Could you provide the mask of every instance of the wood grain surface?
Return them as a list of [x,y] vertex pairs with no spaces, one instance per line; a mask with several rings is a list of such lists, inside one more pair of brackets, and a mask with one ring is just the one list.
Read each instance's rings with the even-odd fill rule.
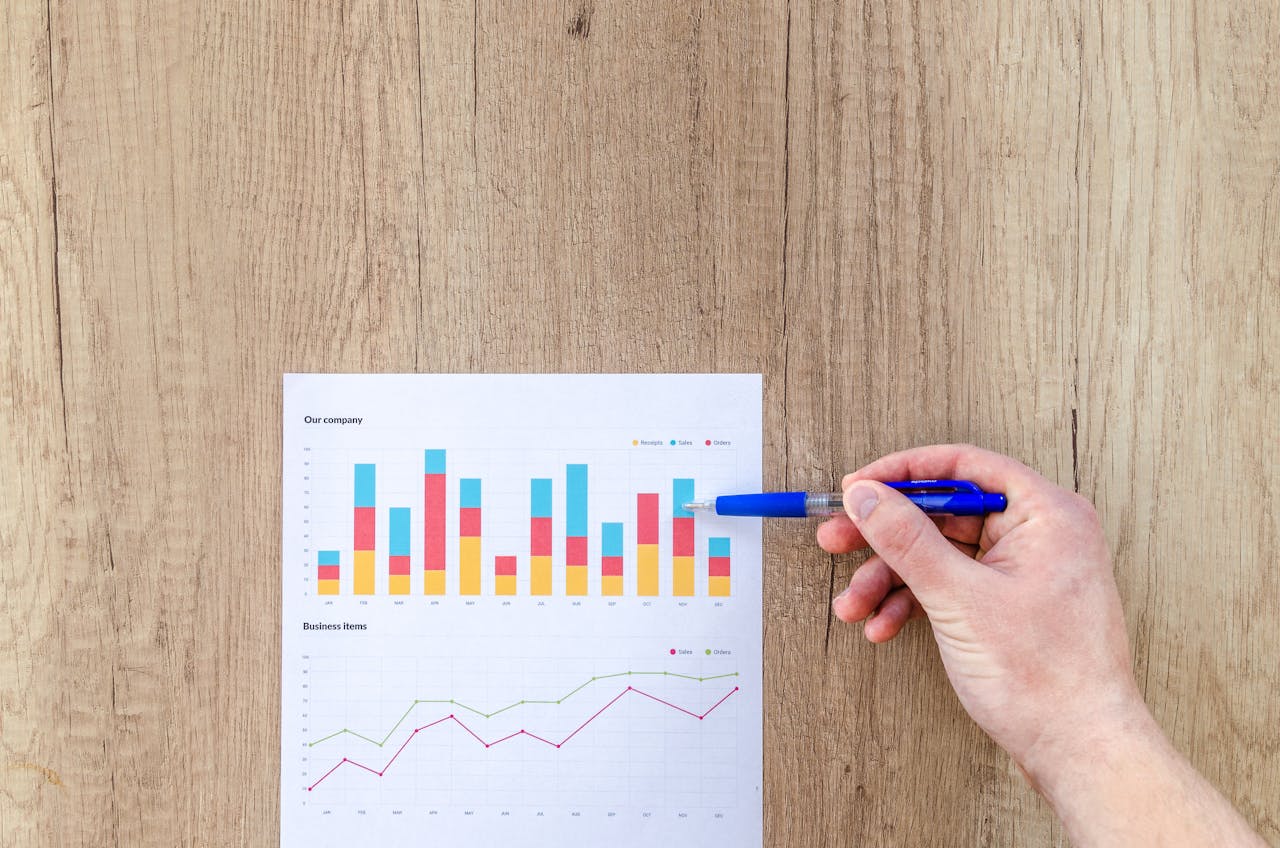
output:
[[[0,9],[0,844],[67,846],[269,845],[278,840],[280,380],[283,371],[763,371],[767,484],[822,488],[883,452],[932,441],[972,441],[1016,456],[1097,503],[1113,548],[1141,685],[1162,727],[1268,840],[1280,841],[1280,360],[1280,6],[1276,3],[959,2],[467,3],[394,0],[310,3],[11,0]],[[1062,830],[1004,755],[967,719],[948,687],[926,626],[878,648],[830,616],[828,604],[859,560],[821,554],[808,527],[776,524],[765,531],[765,826],[768,845],[1063,845]]]

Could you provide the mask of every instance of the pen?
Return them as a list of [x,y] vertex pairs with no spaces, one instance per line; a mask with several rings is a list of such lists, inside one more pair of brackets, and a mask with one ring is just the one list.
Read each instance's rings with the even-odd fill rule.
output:
[[[829,516],[844,512],[842,493],[775,492],[768,493],[729,495],[682,504],[685,511],[709,511],[723,516],[785,517]],[[926,513],[944,515],[982,515],[1006,510],[1007,500],[1004,494],[985,492],[973,482],[960,480],[913,480],[883,483],[899,491]]]

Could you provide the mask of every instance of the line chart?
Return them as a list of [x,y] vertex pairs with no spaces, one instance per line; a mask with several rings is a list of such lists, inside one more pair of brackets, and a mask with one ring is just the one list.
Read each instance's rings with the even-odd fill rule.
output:
[[425,704],[448,704],[461,708],[487,720],[522,705],[559,705],[592,684],[601,681],[626,676],[659,676],[683,679],[700,683],[738,676],[738,672],[704,676],[696,676],[667,671],[625,671],[610,674],[593,676],[558,699],[521,699],[499,709],[487,712],[462,703],[454,699],[416,699],[380,741],[347,728],[344,728],[308,743],[309,748],[342,735],[349,735],[382,748],[418,705]]
[[525,736],[554,748],[559,749],[607,710],[629,693],[639,695],[701,721],[741,689],[736,685],[702,713],[697,713],[632,686],[628,686],[603,706],[560,741],[556,742],[523,729],[511,733],[492,741],[486,741],[452,713],[414,729],[387,762],[379,769],[345,757],[307,788],[308,792],[312,791],[327,778],[344,765],[351,765],[373,774],[381,778],[414,738],[422,731],[452,721],[459,727],[487,749],[520,736]]

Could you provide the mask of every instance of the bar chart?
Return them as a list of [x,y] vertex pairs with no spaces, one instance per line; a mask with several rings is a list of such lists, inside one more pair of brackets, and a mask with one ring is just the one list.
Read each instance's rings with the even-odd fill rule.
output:
[[[379,499],[378,480],[390,477],[384,464],[360,462],[350,464],[351,547],[314,550],[315,592],[322,595],[444,595],[561,596],[730,597],[728,538],[707,536],[700,555],[697,542],[700,528],[694,514],[682,506],[696,497],[697,479],[685,476],[668,480],[664,492],[635,492],[631,510],[616,509],[610,520],[592,521],[589,500],[593,467],[586,463],[566,463],[559,478],[534,476],[526,481],[503,480],[507,487],[528,485],[528,503],[518,505],[528,524],[528,537],[514,543],[507,535],[485,544],[486,487],[484,478],[450,476],[449,449],[427,447],[414,465],[423,464],[421,491],[401,500],[423,504],[419,507],[391,505],[386,495]],[[339,567],[344,554],[355,566],[348,582]],[[563,528],[561,556],[552,540],[558,526]],[[387,527],[386,543],[380,549],[378,527]],[[334,536],[333,527],[316,527],[317,532]],[[420,547],[411,544],[415,535],[423,540]],[[659,516],[663,511],[670,517],[664,525]],[[627,555],[627,538],[634,540]],[[493,580],[483,578],[487,568]],[[509,509],[510,497],[501,500]]]

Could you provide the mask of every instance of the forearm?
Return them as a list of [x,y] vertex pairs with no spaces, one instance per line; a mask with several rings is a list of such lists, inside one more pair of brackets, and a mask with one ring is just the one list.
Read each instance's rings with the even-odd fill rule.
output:
[[1062,819],[1074,846],[1261,846],[1265,845],[1233,807],[1175,750],[1144,706],[1138,703],[1121,714],[1109,718],[1099,726],[1083,727],[1075,737],[1047,740],[1023,766],[1029,778]]

